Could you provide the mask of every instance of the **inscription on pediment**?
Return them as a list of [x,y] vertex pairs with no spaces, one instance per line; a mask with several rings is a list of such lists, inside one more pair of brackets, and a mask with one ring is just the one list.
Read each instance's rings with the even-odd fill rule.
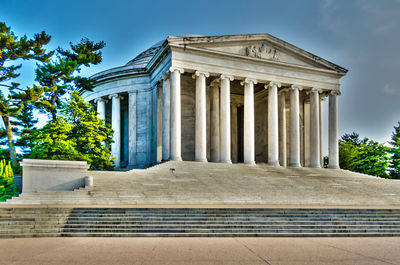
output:
[[260,45],[251,45],[246,47],[246,55],[250,57],[265,59],[277,61],[280,61],[281,54],[280,53],[277,49],[272,48],[264,44]]

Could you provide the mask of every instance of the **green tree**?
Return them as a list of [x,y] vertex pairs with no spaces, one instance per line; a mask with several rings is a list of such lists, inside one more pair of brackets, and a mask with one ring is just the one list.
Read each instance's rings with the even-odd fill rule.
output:
[[34,129],[32,133],[26,136],[32,147],[30,158],[86,161],[91,165],[91,169],[104,169],[109,170],[113,169],[111,153],[109,147],[112,141],[112,131],[109,125],[104,124],[104,122],[97,117],[97,113],[93,106],[85,102],[80,96],[78,92],[74,92],[71,96],[70,103],[65,105],[61,113],[64,115],[52,120],[41,129]]
[[26,103],[36,100],[43,91],[37,88],[21,88],[19,83],[10,81],[15,79],[20,75],[17,71],[23,66],[17,63],[18,60],[28,60],[32,59],[44,62],[48,61],[53,53],[46,53],[44,46],[50,41],[51,37],[44,32],[37,34],[31,39],[26,36],[18,37],[12,32],[10,27],[7,27],[5,23],[0,22],[0,86],[8,90],[7,94],[0,92],[0,115],[3,121],[8,141],[8,147],[11,161],[13,166],[16,166],[17,160],[14,143],[12,126],[10,118],[18,116]]
[[387,173],[390,159],[388,156],[389,149],[383,145],[371,140],[367,138],[360,139],[359,134],[354,132],[352,133],[343,135],[339,141],[339,159],[341,168],[361,173],[382,177],[387,178],[388,174]]
[[391,153],[391,161],[389,166],[390,168],[390,176],[391,178],[400,179],[400,121],[399,121],[397,126],[394,126],[394,130],[392,134],[391,140],[389,143],[392,147],[389,152]]
[[389,177],[387,172],[390,160],[388,156],[388,147],[371,140],[366,143],[361,143],[359,147],[355,149],[355,151],[353,154],[353,163],[352,167],[354,171],[370,175],[377,176],[385,178]]
[[71,96],[71,102],[65,107],[63,112],[69,123],[73,125],[70,137],[77,145],[77,149],[81,154],[85,154],[87,157],[86,161],[90,164],[92,169],[112,169],[112,158],[110,148],[112,141],[112,136],[113,132],[109,124],[105,124],[104,121],[99,119],[97,115],[97,112],[92,105],[84,101],[76,90]]
[[3,201],[9,198],[18,194],[17,190],[14,184],[14,176],[10,162],[9,160],[8,165],[5,160],[1,160],[0,163],[0,201]]
[[33,132],[34,128],[38,121],[38,119],[34,116],[33,112],[34,108],[34,104],[28,102],[22,110],[15,121],[12,121],[12,125],[16,128],[16,132],[19,137],[16,141],[15,146],[22,148],[22,157],[29,157],[31,149],[31,145],[29,141],[29,135]]
[[88,158],[83,154],[79,153],[76,147],[76,143],[71,139],[70,140],[70,136],[72,129],[72,125],[69,124],[64,117],[60,117],[55,120],[52,120],[42,128],[34,130],[32,132],[29,136],[32,147],[31,154],[31,158],[43,159],[66,160],[74,160],[83,161]]
[[50,114],[51,118],[55,121],[57,117],[58,110],[62,109],[63,102],[62,101],[64,95],[71,93],[76,90],[79,91],[92,90],[94,86],[94,80],[79,75],[82,66],[87,66],[99,64],[102,60],[101,49],[106,45],[103,41],[95,43],[84,37],[79,43],[75,44],[70,43],[70,50],[65,50],[59,47],[56,51],[57,52],[55,58],[49,62],[38,65],[36,72],[36,80],[43,89],[44,91],[44,100],[37,104],[43,112]]

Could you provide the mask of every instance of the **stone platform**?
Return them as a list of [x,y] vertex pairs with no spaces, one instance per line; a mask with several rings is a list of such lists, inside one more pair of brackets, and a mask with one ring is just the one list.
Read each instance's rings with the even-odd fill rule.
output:
[[400,208],[400,180],[388,180],[337,169],[322,169],[273,167],[262,164],[251,166],[240,164],[205,163],[193,162],[174,162],[170,161],[144,170],[134,170],[122,172],[91,171],[95,185],[91,188],[84,188],[73,191],[45,191],[23,194],[7,202],[1,207],[24,205],[60,205],[77,207],[106,205],[108,207],[213,207],[286,207],[299,208],[304,207],[381,208]]

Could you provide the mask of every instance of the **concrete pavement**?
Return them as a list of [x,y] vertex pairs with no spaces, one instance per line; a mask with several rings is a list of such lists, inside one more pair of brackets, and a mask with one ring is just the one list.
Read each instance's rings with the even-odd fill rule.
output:
[[92,264],[186,264],[315,264],[400,264],[400,238],[395,237],[391,238],[34,238],[12,239],[0,239],[0,248],[1,254],[0,264]]

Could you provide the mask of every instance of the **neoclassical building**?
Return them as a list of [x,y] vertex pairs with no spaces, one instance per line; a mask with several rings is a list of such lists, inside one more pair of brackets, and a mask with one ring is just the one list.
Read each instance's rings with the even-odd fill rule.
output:
[[97,85],[94,90],[83,95],[85,100],[96,104],[99,117],[112,125],[114,132],[114,142],[111,147],[117,168],[144,168],[166,160],[208,161],[224,163],[266,163],[277,166],[306,167],[321,167],[323,162],[322,153],[322,128],[323,118],[321,104],[324,99],[329,99],[329,167],[338,169],[338,109],[337,98],[340,93],[340,78],[346,74],[346,69],[268,34],[246,34],[244,35],[169,37],[151,47],[123,66],[110,69],[94,75]]

